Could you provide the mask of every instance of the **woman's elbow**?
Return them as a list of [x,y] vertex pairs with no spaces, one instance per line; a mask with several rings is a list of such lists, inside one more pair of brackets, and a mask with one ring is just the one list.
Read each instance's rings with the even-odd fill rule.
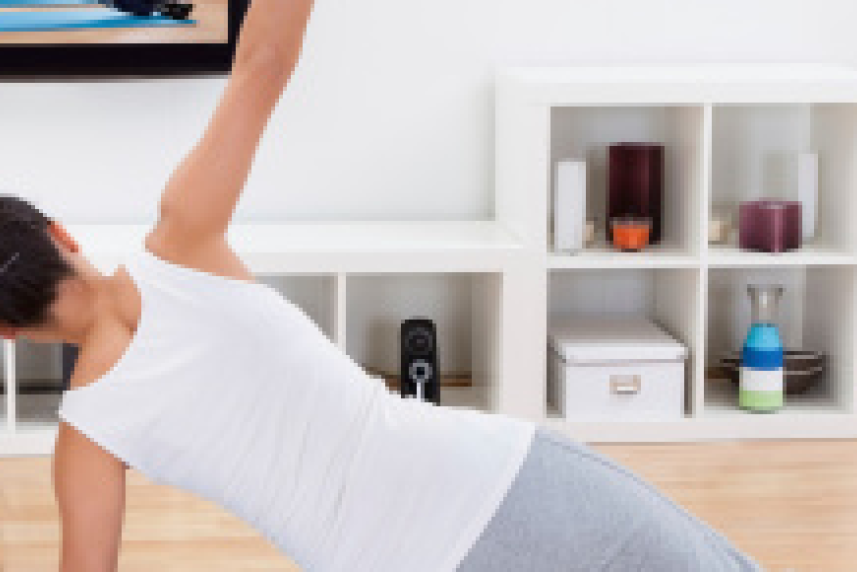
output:
[[263,44],[251,48],[238,55],[232,70],[233,76],[245,75],[257,78],[261,77],[283,84],[287,81],[296,63],[294,59],[287,56],[273,46]]

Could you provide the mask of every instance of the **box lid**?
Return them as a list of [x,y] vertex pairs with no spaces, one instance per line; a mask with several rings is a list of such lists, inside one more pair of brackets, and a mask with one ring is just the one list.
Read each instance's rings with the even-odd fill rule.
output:
[[548,334],[550,347],[562,357],[565,362],[580,364],[611,363],[643,361],[674,361],[686,359],[688,348],[646,317],[563,317],[550,322]]

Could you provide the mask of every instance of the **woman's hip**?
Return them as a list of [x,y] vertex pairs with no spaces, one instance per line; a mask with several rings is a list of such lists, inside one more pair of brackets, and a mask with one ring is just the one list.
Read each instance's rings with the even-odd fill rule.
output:
[[708,572],[760,570],[757,564],[735,549],[726,539],[628,470],[583,445],[545,428],[538,427],[530,449],[519,472],[495,514],[458,567],[458,572],[550,571],[651,570],[660,572],[704,570]]

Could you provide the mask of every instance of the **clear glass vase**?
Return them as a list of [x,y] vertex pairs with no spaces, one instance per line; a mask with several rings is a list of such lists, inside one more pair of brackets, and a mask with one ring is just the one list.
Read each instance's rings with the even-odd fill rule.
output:
[[778,304],[785,289],[779,285],[748,285],[748,291],[752,307],[752,322],[742,350],[739,396],[739,407],[749,410],[765,412],[780,410],[784,404],[784,350],[777,323]]

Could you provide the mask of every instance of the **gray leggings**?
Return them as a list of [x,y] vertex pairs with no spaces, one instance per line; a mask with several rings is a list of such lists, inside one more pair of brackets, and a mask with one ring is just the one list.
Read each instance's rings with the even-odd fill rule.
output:
[[585,446],[552,431],[537,426],[535,438],[519,473],[497,511],[458,568],[458,572],[487,572],[622,571],[685,572],[758,571],[762,568],[731,545],[725,538],[632,473]]

